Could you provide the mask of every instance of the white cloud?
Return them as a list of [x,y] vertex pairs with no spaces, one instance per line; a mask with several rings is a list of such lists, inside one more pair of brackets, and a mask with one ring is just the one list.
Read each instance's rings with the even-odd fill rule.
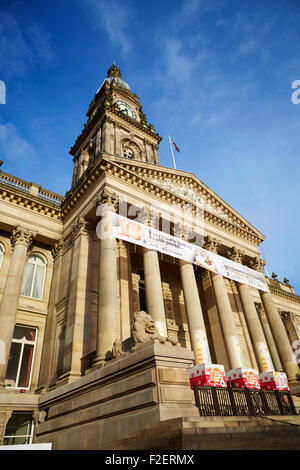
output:
[[35,22],[26,29],[26,33],[36,53],[38,59],[42,64],[47,65],[51,64],[55,60],[55,55],[51,43],[51,39],[49,34],[40,23]]
[[128,8],[126,8],[124,4],[116,1],[112,3],[105,0],[78,0],[78,4],[83,8],[86,14],[88,14],[89,19],[95,28],[105,31],[108,35],[112,43],[116,47],[120,47],[123,53],[128,54],[132,49],[132,45],[128,36],[125,31],[129,24],[130,13]]
[[190,57],[184,54],[182,44],[179,40],[175,39],[167,39],[165,43],[165,56],[166,60],[167,72],[173,78],[178,81],[184,81],[189,79],[193,70],[195,66],[195,61]]
[[27,169],[33,167],[37,162],[39,158],[36,152],[32,146],[20,135],[17,128],[13,124],[9,123],[7,124],[0,124],[0,148],[2,160],[8,164],[11,169],[13,167],[18,168],[25,164]]
[[17,22],[13,16],[3,11],[1,12],[0,35],[0,69],[3,76],[8,78],[12,76],[23,76],[32,63],[32,55],[30,49],[27,44]]
[[36,22],[32,24],[22,28],[15,18],[9,12],[1,11],[0,36],[0,68],[1,74],[4,78],[8,79],[15,76],[22,77],[36,65],[49,65],[53,60],[55,56],[50,41],[50,37],[41,24]]

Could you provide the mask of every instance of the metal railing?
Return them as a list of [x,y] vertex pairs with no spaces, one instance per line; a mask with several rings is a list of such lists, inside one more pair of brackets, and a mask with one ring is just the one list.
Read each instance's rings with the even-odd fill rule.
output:
[[290,415],[297,414],[290,391],[274,391],[255,390],[244,388],[198,387],[194,387],[195,402],[201,416],[236,416],[275,415]]

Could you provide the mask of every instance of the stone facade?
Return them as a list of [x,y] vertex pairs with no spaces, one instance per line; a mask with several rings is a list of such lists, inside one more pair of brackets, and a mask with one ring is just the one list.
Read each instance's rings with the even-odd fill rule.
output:
[[[154,251],[118,240],[108,234],[99,237],[99,220],[105,220],[109,227],[116,212],[199,244],[208,250],[260,271],[264,264],[257,249],[265,237],[193,174],[159,166],[158,148],[161,138],[147,119],[138,98],[122,79],[120,71],[114,63],[89,107],[85,126],[71,150],[74,166],[71,188],[64,197],[4,173],[0,172],[0,238],[2,258],[0,278],[0,443],[4,438],[8,421],[16,413],[32,413],[34,429],[31,438],[34,442],[52,442],[55,449],[109,448],[111,434],[116,441],[161,421],[196,418],[197,411],[186,373],[196,356],[199,335],[207,341],[211,362],[223,364],[228,369],[243,365],[263,371],[259,348],[268,349],[275,369],[286,371],[291,385],[297,387],[298,363],[293,353],[300,339],[300,299],[287,279],[265,278],[270,290],[265,293]],[[17,336],[15,325],[29,329],[32,336]],[[28,349],[30,353],[24,378],[21,357]],[[132,333],[141,327],[146,335]]]

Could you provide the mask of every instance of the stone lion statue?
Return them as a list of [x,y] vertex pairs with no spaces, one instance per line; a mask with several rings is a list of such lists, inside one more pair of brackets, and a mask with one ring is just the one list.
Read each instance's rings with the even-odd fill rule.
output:
[[134,314],[134,317],[132,325],[131,336],[134,344],[138,344],[145,343],[153,341],[157,338],[160,342],[164,342],[164,338],[160,336],[155,325],[155,323],[152,317],[144,311],[141,311]]

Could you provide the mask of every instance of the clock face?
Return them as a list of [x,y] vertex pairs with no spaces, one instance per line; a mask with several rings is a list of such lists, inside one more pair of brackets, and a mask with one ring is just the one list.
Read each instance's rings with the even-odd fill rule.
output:
[[121,111],[125,114],[134,119],[136,119],[136,115],[135,113],[129,105],[121,101],[117,101],[116,103]]

